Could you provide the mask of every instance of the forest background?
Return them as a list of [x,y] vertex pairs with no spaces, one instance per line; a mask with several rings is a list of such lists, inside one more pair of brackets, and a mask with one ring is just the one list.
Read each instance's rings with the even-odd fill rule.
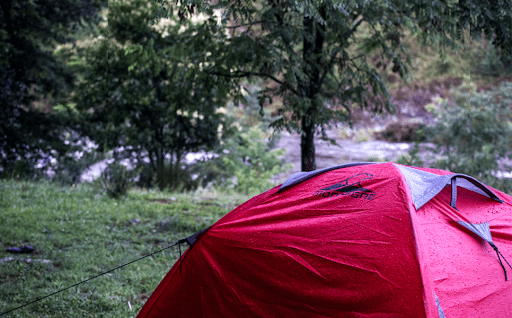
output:
[[[263,191],[271,186],[270,179],[291,167],[282,163],[283,150],[272,150],[283,131],[300,135],[301,171],[316,170],[315,137],[336,144],[332,131],[340,137],[361,133],[353,129],[363,127],[369,138],[422,143],[410,155],[396,160],[405,163],[437,167],[472,175],[505,191],[507,181],[495,177],[507,175],[510,120],[507,81],[512,63],[509,31],[512,14],[504,2],[489,8],[476,2],[441,4],[386,2],[375,5],[336,1],[317,4],[280,1],[233,3],[119,1],[108,2],[98,0],[70,1],[61,7],[53,7],[44,1],[25,6],[13,0],[2,5],[3,17],[2,102],[0,174],[2,178],[31,179],[49,178],[62,184],[77,184],[86,169],[97,161],[108,160],[109,167],[97,182],[111,195],[124,195],[134,181],[138,187],[178,190],[190,190],[208,186],[223,186],[247,192]],[[186,160],[192,153],[199,154],[199,160]],[[340,147],[340,164],[347,156]],[[432,155],[427,158],[418,154],[419,150]]]
[[[374,139],[409,143],[412,151],[396,160],[404,164],[435,167],[467,174],[511,194],[510,164],[512,85],[512,60],[510,56],[511,12],[500,0],[490,11],[479,7],[477,1],[453,2],[451,7],[418,1],[407,7],[399,1],[379,2],[375,9],[354,2],[324,1],[325,7],[293,1],[217,2],[215,6],[198,2],[69,0],[60,2],[7,0],[0,4],[0,176],[1,236],[0,305],[7,310],[142,255],[146,255],[210,225],[246,199],[277,184],[291,169],[284,151],[275,148],[282,133],[297,136],[296,152],[301,152],[301,171],[316,168],[314,141],[348,139],[363,142]],[[12,314],[17,316],[134,316],[178,255],[177,249],[153,257],[93,285],[80,287]],[[107,165],[101,176],[91,183],[80,181],[84,171],[99,161]],[[26,257],[13,257],[5,252],[7,246],[36,245],[36,252]],[[349,162],[343,148],[339,148],[339,164]],[[407,18],[407,10],[422,12],[415,20]],[[365,161],[387,160],[370,156]]]

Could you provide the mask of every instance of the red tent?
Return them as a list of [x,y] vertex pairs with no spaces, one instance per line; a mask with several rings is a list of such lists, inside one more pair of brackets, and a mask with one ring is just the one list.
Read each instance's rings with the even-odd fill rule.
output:
[[283,184],[253,198],[232,211],[209,228],[187,239],[191,246],[165,277],[140,312],[138,317],[386,317],[508,318],[512,317],[512,270],[506,259],[512,260],[512,197],[489,187],[468,176],[435,169],[416,168],[390,163],[360,163],[295,174]]

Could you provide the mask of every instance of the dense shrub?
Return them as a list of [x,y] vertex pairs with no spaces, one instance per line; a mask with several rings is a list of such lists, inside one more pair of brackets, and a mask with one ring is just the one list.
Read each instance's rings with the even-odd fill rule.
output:
[[180,192],[194,190],[198,188],[199,182],[193,172],[194,164],[190,164],[178,162],[179,163],[173,165],[169,160],[165,160],[164,164],[156,172],[153,178],[152,183],[158,186],[159,189],[166,189],[171,191]]
[[512,190],[509,180],[496,178],[500,175],[499,171],[510,171],[509,161],[511,156],[510,147],[512,140],[512,83],[505,83],[491,91],[477,93],[476,85],[466,80],[459,88],[452,90],[452,100],[441,99],[434,103],[427,106],[429,110],[435,113],[437,124],[429,130],[429,138],[436,146],[435,151],[439,156],[434,164],[440,168],[473,176],[487,184],[509,192]]
[[500,76],[505,75],[512,74],[512,57],[505,57],[501,55],[499,50],[490,42],[484,45],[486,46],[485,49],[477,50],[474,54],[472,71],[487,76]]
[[114,161],[108,165],[101,175],[100,180],[103,189],[107,194],[109,196],[113,198],[119,198],[126,195],[129,189],[133,186],[135,177],[137,172],[132,170],[128,170],[126,166],[123,165],[117,161]]
[[274,149],[275,142],[279,135],[273,135],[268,126],[272,119],[269,111],[262,111],[259,105],[255,94],[248,94],[245,99],[245,104],[238,107],[232,104],[228,105],[225,112],[231,123],[230,138],[224,140],[223,144],[216,150],[217,156],[199,163],[195,168],[195,172],[199,175],[198,181],[200,181],[202,186],[212,185],[230,188],[238,192],[249,194],[265,191],[276,184],[271,179],[276,175],[285,172],[293,167],[291,164],[285,164],[282,158],[285,153],[285,149]]
[[416,142],[414,146],[408,153],[409,154],[402,155],[398,157],[396,162],[404,165],[421,167],[425,164],[419,155],[420,150],[418,141]]
[[238,138],[238,142],[232,146],[230,152],[225,156],[222,159],[228,173],[233,175],[234,178],[227,179],[227,185],[243,193],[261,192],[267,190],[273,186],[272,177],[291,168],[291,164],[284,164],[281,158],[285,153],[285,149],[270,149],[267,143],[263,137],[263,133],[258,128],[253,127],[246,133],[242,133]]
[[424,137],[422,132],[425,127],[424,123],[416,122],[395,122],[390,124],[382,131],[374,135],[376,138],[392,142],[409,142],[424,141]]
[[226,142],[223,150],[218,157],[205,161],[198,165],[200,174],[200,179],[203,186],[211,185],[225,187],[241,193],[250,194],[266,191],[276,184],[272,181],[272,177],[281,173],[285,172],[293,167],[291,164],[284,164],[282,157],[285,153],[285,149],[271,149],[261,129],[255,126],[249,129],[245,132],[241,132],[238,136]]

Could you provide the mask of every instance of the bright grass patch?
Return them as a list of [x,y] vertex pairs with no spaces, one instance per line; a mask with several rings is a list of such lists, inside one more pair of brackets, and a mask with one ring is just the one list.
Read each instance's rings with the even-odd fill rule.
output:
[[[188,194],[176,194],[153,191],[134,190],[125,198],[116,200],[100,195],[89,185],[66,188],[47,183],[0,181],[0,312],[4,312],[61,289],[173,244],[177,241],[211,225],[236,206],[247,200],[247,196],[207,191]],[[11,313],[2,317],[134,317],[179,256],[178,248],[174,247],[167,250]],[[10,254],[5,249],[26,244],[35,247],[35,252],[28,254]],[[7,261],[8,256],[16,260]]]

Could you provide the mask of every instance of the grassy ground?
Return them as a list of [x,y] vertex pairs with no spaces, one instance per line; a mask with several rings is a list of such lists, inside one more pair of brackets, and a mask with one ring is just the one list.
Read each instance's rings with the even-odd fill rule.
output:
[[[131,191],[127,198],[116,200],[101,195],[88,185],[63,188],[53,184],[7,181],[0,181],[0,274],[0,313],[4,312],[38,298],[165,247],[212,224],[239,204],[247,200],[247,196],[221,194],[214,192],[187,194],[175,194],[141,190]],[[175,247],[95,279],[2,317],[134,317],[162,278],[179,257],[179,250]],[[6,248],[29,244],[37,249],[34,253],[15,255],[6,252]],[[30,263],[23,261],[5,261],[7,257],[33,259]],[[35,260],[47,260],[51,262],[41,262]]]

